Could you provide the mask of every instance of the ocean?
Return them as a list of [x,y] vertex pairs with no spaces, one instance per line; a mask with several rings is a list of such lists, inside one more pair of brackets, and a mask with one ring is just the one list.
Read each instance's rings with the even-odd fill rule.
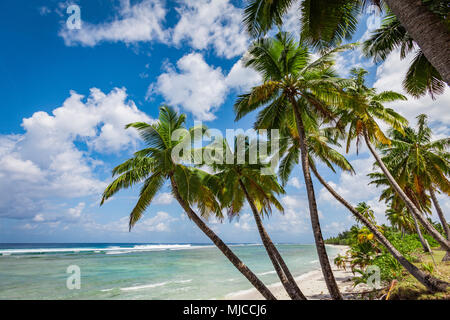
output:
[[[82,244],[78,243],[60,244],[0,244],[0,299],[224,299],[238,292],[251,289],[251,285],[222,254],[214,245],[196,244],[144,244],[96,243]],[[252,269],[266,285],[270,285],[279,281],[263,246],[258,244],[230,244],[232,249],[248,267]],[[315,245],[281,244],[277,247],[295,277],[319,269],[319,264]],[[80,288],[68,289],[67,279],[75,275],[69,272],[79,271]],[[326,246],[330,259],[339,253],[339,248]]]

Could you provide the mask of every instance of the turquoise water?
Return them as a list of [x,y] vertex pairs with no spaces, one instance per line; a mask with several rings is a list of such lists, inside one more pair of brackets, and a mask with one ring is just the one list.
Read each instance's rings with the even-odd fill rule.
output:
[[[217,248],[209,245],[183,244],[178,245],[150,244],[30,244],[12,245],[0,244],[0,299],[222,299],[239,291],[251,289],[251,285],[222,254]],[[232,250],[267,284],[277,283],[278,279],[262,245],[242,244],[231,246]],[[319,268],[315,245],[309,245],[282,244],[277,246],[295,277]],[[81,288],[69,290],[66,285],[67,278],[72,274],[66,272],[70,265],[78,266],[80,270]],[[331,259],[338,253],[339,248],[329,246],[327,250]]]

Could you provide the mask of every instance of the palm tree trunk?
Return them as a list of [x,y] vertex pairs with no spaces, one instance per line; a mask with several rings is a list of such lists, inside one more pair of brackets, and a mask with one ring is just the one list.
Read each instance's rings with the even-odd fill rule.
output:
[[418,219],[430,235],[437,241],[447,250],[450,250],[450,242],[441,235],[429,222],[426,218],[424,218],[420,212],[414,204],[404,192],[390,173],[386,166],[384,164],[382,160],[376,152],[370,142],[366,130],[364,130],[364,135],[365,141],[370,151],[376,160],[381,169],[393,188],[405,203],[410,212]]
[[343,300],[343,299],[333,274],[326,250],[321,230],[318,213],[313,184],[310,173],[309,166],[308,153],[306,137],[303,123],[295,98],[292,98],[291,102],[293,106],[298,132],[300,139],[300,145],[302,166],[307,192],[311,222],[316,245],[317,252],[326,284],[331,296],[335,300]]
[[265,299],[270,300],[276,300],[276,298],[264,284],[231,250],[200,218],[198,216],[182,198],[180,194],[177,186],[171,177],[171,183],[174,194],[177,200],[185,211],[190,219],[202,230],[204,234],[210,238],[211,240],[218,248],[228,259],[249,281],[262,295]]
[[245,186],[241,180],[239,180],[240,185],[243,191],[252,210],[259,234],[265,248],[277,274],[283,286],[290,297],[294,300],[306,300],[306,298],[300,290],[297,285],[290,272],[286,267],[287,273],[290,275],[291,279],[288,278],[281,266],[281,262],[285,265],[284,261],[268,235],[263,225],[257,209]]
[[430,189],[430,194],[437,213],[439,217],[440,221],[442,225],[448,241],[449,239],[450,241],[450,229],[447,222],[445,218],[445,216],[438,202],[434,191],[432,187]]
[[411,214],[412,217],[414,221],[416,231],[418,235],[420,241],[423,247],[424,251],[424,252],[431,253],[431,250],[428,244],[425,240],[422,233],[419,225],[417,220],[415,216]]
[[411,263],[398,251],[380,231],[380,230],[337,193],[319,174],[314,166],[311,166],[311,169],[317,178],[326,189],[359,220],[373,233],[376,238],[408,272],[427,288],[432,292],[441,291],[445,291],[449,284],[438,279],[430,275],[426,274]]
[[402,25],[422,50],[425,56],[440,74],[445,82],[450,86],[450,33],[447,27],[439,17],[428,9],[426,5],[424,5],[422,0],[385,0],[388,6],[399,20]]

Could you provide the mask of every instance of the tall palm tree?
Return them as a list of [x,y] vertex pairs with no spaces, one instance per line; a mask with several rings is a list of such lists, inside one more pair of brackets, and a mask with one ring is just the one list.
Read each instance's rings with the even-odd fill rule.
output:
[[[214,172],[212,188],[219,185],[218,196],[222,205],[227,208],[229,217],[232,218],[241,212],[245,200],[247,201],[252,211],[260,237],[277,274],[288,295],[295,300],[306,300],[306,298],[298,287],[289,269],[275,246],[269,236],[263,225],[261,215],[269,215],[272,211],[272,205],[283,213],[284,209],[275,196],[285,191],[278,183],[275,175],[262,174],[262,169],[269,169],[258,156],[254,164],[250,164],[251,143],[249,143],[249,139],[239,135],[235,140],[233,153],[226,140],[222,142],[218,141],[222,146],[216,150],[221,150],[223,154],[219,156],[218,161],[210,161],[209,165]],[[238,160],[242,151],[244,155],[243,163]],[[227,158],[227,163],[220,160]],[[244,140],[242,145],[238,140]],[[242,147],[244,150],[237,150]]]
[[450,38],[449,25],[446,19],[448,9],[446,0],[432,0],[425,3],[421,0],[301,0],[297,1],[289,0],[249,0],[244,13],[243,21],[249,33],[253,36],[258,36],[268,31],[275,25],[282,25],[283,17],[293,5],[298,4],[301,23],[300,35],[303,40],[320,48],[337,45],[343,39],[349,39],[356,30],[357,24],[357,17],[363,8],[369,4],[374,4],[382,8],[383,1],[395,15],[408,33],[421,49],[425,57],[436,69],[446,83],[450,85]]
[[[175,161],[172,155],[174,148],[184,145],[195,135],[195,130],[204,130],[200,128],[195,128],[188,130],[184,129],[185,115],[178,115],[171,107],[161,106],[159,114],[159,120],[153,124],[138,122],[129,124],[125,127],[137,129],[141,137],[146,144],[146,148],[136,152],[133,157],[113,169],[113,176],[118,176],[104,191],[101,204],[121,189],[128,188],[136,184],[143,183],[138,200],[130,215],[129,224],[130,230],[141,217],[154,198],[157,193],[163,186],[166,181],[170,182],[172,193],[188,216],[199,228],[266,299],[276,299],[269,290],[257,277],[207,225],[193,210],[191,206],[196,205],[200,211],[202,216],[207,217],[211,214],[221,215],[221,208],[212,191],[202,182],[206,177],[207,173],[194,168],[185,166]],[[183,133],[174,141],[172,135],[175,131]]]
[[450,232],[447,221],[435,195],[436,189],[450,196],[450,182],[447,177],[450,173],[450,154],[447,150],[450,145],[450,138],[445,138],[432,141],[432,132],[427,123],[427,116],[422,114],[417,117],[417,129],[410,128],[406,128],[403,134],[395,130],[390,131],[391,145],[389,148],[383,148],[382,151],[384,155],[383,160],[392,169],[399,172],[399,178],[400,184],[409,181],[411,192],[414,195],[418,202],[422,202],[423,207],[427,208],[429,204],[428,197],[426,193],[428,191],[442,225],[447,238],[450,239]]
[[[445,291],[448,285],[447,283],[426,274],[411,263],[396,249],[384,235],[380,229],[376,224],[367,205],[360,206],[360,211],[357,210],[331,187],[319,173],[314,160],[317,159],[323,163],[335,173],[334,165],[343,170],[352,173],[354,172],[351,165],[344,156],[332,148],[332,146],[341,147],[336,138],[335,131],[331,128],[319,129],[317,125],[308,127],[308,143],[310,155],[311,170],[324,187],[328,190],[333,197],[348,209],[352,213],[356,220],[364,224],[376,238],[408,272],[431,291]],[[285,122],[280,137],[281,152],[283,156],[280,165],[279,172],[281,180],[285,183],[291,172],[294,165],[298,163],[298,137],[289,122]],[[364,210],[367,214],[361,214]],[[314,125],[314,122],[309,123]]]
[[397,210],[393,208],[390,208],[386,210],[386,215],[389,221],[394,228],[396,228],[402,232],[402,238],[405,232],[409,232],[409,233],[414,231],[414,224],[413,220],[406,210],[405,209],[401,210]]
[[394,178],[371,143],[374,142],[387,145],[391,144],[390,140],[382,131],[377,123],[376,119],[379,119],[388,124],[401,133],[405,132],[403,128],[407,123],[406,119],[391,109],[383,107],[383,103],[407,99],[402,95],[391,91],[387,91],[379,93],[373,88],[369,88],[365,86],[365,76],[368,72],[361,68],[357,69],[352,69],[351,73],[354,80],[354,86],[348,86],[346,89],[349,99],[346,109],[340,110],[340,117],[336,125],[342,128],[348,126],[347,143],[347,151],[349,148],[352,140],[356,140],[357,148],[362,138],[363,138],[368,148],[391,185],[395,191],[405,203],[408,209],[420,222],[424,227],[446,250],[450,250],[450,242],[446,239],[432,226],[428,220],[423,217],[417,207],[406,194]]
[[350,45],[338,48],[326,54],[315,61],[310,62],[310,54],[307,48],[295,42],[290,34],[280,32],[273,38],[260,39],[254,42],[250,48],[245,63],[246,67],[251,67],[260,73],[265,82],[253,88],[249,93],[241,95],[235,104],[236,120],[257,109],[263,107],[259,113],[255,125],[256,129],[281,128],[282,118],[291,113],[295,122],[299,141],[302,166],[308,198],[310,215],[317,251],[328,289],[333,299],[342,299],[332,271],[324,243],[320,226],[318,212],[310,170],[308,155],[307,136],[304,123],[307,118],[321,117],[326,118],[332,117],[332,111],[329,106],[339,102],[338,88],[346,81],[337,78],[332,68],[332,53],[353,47]]

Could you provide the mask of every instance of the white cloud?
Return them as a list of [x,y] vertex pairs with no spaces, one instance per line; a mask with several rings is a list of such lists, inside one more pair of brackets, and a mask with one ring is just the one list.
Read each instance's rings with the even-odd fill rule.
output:
[[198,120],[213,120],[215,117],[212,112],[223,103],[227,89],[225,82],[225,78],[220,68],[215,68],[208,65],[204,60],[201,54],[196,53],[192,53],[182,57],[177,63],[179,73],[174,69],[169,67],[166,73],[161,74],[158,78],[155,91],[163,95],[167,102],[172,105],[181,105],[186,110],[193,113]]
[[[155,215],[150,217],[148,213],[146,216],[136,223],[131,232],[135,233],[156,232],[168,232],[172,229],[170,227],[172,222],[179,220],[173,217],[166,212],[162,211],[158,211]],[[97,231],[118,232],[125,233],[129,233],[129,216],[125,216],[117,220],[104,224],[91,223],[85,225],[86,228]]]
[[[129,148],[137,143],[137,133],[132,130],[123,130],[126,123],[137,121],[152,121],[149,117],[137,109],[134,103],[128,100],[124,89],[114,89],[107,95],[97,89],[91,89],[91,95],[83,102],[83,96],[73,92],[61,107],[54,109],[51,114],[40,111],[35,113],[29,118],[23,119],[22,126],[25,130],[25,134],[0,136],[0,195],[0,216],[12,218],[32,218],[39,219],[47,216],[38,216],[44,211],[53,210],[49,199],[58,198],[73,198],[91,195],[99,196],[106,183],[96,178],[95,169],[101,162],[91,157],[91,152],[110,153]],[[66,214],[73,217],[79,216],[85,205],[81,205]]]
[[128,44],[131,43],[156,40],[162,42],[167,41],[168,34],[163,28],[163,24],[166,14],[163,1],[155,0],[144,0],[133,5],[130,4],[130,0],[121,0],[121,4],[117,16],[111,21],[96,25],[83,21],[81,29],[70,30],[64,25],[59,34],[64,40],[67,45],[71,45],[80,44],[86,46],[94,46],[103,41],[116,42],[122,41]]
[[292,186],[297,189],[300,189],[302,185],[300,181],[297,177],[294,177],[290,179],[289,180],[287,184],[290,186]]
[[181,7],[176,9],[180,15],[180,19],[174,28],[173,33],[172,41],[177,45],[186,40],[192,48],[202,50],[213,47],[217,55],[229,58],[237,56],[245,52],[248,44],[248,38],[245,32],[241,27],[242,9],[237,8],[232,5],[229,0],[182,0]]
[[[367,158],[352,160],[351,163],[357,173],[353,175],[346,172],[342,172],[337,183],[328,180],[329,185],[340,195],[347,201],[355,207],[360,202],[366,202],[374,210],[378,223],[385,223],[385,215],[386,205],[378,200],[380,195],[381,189],[372,184],[369,185],[370,179],[367,174],[374,171],[373,166],[374,161],[373,157],[370,156]],[[339,206],[341,209],[341,204],[323,187],[319,192],[318,200],[326,202],[333,206]],[[342,206],[342,210],[350,215],[350,213]]]
[[298,193],[293,195],[286,195],[281,198],[281,202],[285,210],[284,214],[280,214],[276,217],[276,221],[274,220],[269,222],[267,229],[271,231],[281,231],[286,233],[295,234],[300,234],[308,231],[308,227],[306,222],[309,216],[309,209],[307,201],[302,198]]
[[170,204],[175,200],[171,193],[159,193],[155,198],[152,203],[155,204],[162,205],[166,205]]
[[[448,137],[450,122],[450,112],[444,112],[449,110],[450,102],[450,91],[447,89],[444,94],[439,96],[434,101],[428,96],[418,99],[408,96],[408,101],[402,101],[391,103],[385,105],[392,108],[403,115],[410,121],[410,125],[415,125],[416,121],[415,117],[422,113],[428,114],[430,122],[435,122],[435,125],[441,127],[441,131],[444,131]],[[374,85],[379,91],[390,90],[396,91],[406,95],[402,87],[402,83],[411,61],[414,55],[410,55],[401,61],[399,51],[395,51],[377,68],[377,79]]]
[[249,231],[255,229],[253,218],[250,214],[246,213],[245,214],[239,215],[238,220],[232,225],[237,228],[245,231]]
[[181,106],[184,110],[192,113],[197,120],[211,121],[215,119],[214,113],[224,102],[227,94],[233,89],[239,91],[245,90],[257,84],[260,80],[259,75],[251,69],[243,67],[241,60],[237,61],[226,77],[220,67],[209,66],[200,53],[191,53],[182,57],[176,64],[177,69],[169,65],[165,73],[161,74],[158,78],[156,83],[151,84],[149,88],[149,95],[156,93],[160,93],[168,104],[176,106]]

